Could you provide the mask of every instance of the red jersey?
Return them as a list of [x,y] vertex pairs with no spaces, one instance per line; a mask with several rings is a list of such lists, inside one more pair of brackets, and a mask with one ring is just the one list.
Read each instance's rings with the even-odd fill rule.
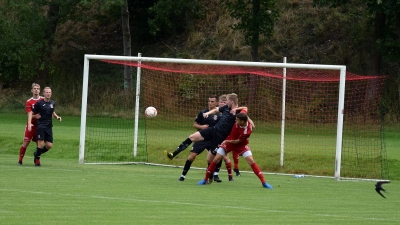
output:
[[238,125],[235,123],[232,128],[230,133],[226,140],[236,140],[240,138],[241,142],[237,144],[227,143],[224,141],[221,145],[224,149],[230,151],[237,150],[241,150],[248,149],[249,138],[252,133],[252,125],[248,122],[247,121],[247,125],[242,127]]
[[[26,101],[26,106],[25,104],[26,112],[27,113],[28,113],[32,111],[33,111],[34,106],[38,101],[44,99],[40,95],[38,99],[35,99],[32,97]],[[32,117],[32,124],[36,124],[36,119]],[[37,113],[33,113],[34,116]]]

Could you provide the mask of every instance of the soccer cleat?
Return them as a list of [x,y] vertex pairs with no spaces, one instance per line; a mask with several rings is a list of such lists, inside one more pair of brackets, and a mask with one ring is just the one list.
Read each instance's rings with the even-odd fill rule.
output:
[[209,184],[211,183],[207,182],[207,180],[202,180],[197,183],[199,185],[204,185]]
[[233,177],[230,175],[228,177],[229,182],[230,181],[234,181]]
[[181,176],[178,180],[179,181],[184,181],[185,179],[186,178]]
[[213,181],[213,178],[209,177],[211,178],[209,178],[207,183],[209,184],[213,183],[214,179]]
[[218,175],[214,175],[214,181],[218,183],[222,182],[222,181],[219,177]]
[[22,161],[18,161],[18,165],[22,166]]
[[233,169],[233,170],[236,174],[236,176],[241,176],[240,171],[239,173],[239,169]]
[[172,160],[174,158],[173,153],[169,152],[166,150],[164,150],[164,155],[170,160]]
[[264,188],[272,189],[273,187],[269,184],[266,182],[262,184]]

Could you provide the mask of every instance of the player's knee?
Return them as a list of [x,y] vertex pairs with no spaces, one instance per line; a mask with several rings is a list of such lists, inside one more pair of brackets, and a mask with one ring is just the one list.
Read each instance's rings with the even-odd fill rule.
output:
[[46,143],[46,149],[48,150],[52,148],[52,143]]

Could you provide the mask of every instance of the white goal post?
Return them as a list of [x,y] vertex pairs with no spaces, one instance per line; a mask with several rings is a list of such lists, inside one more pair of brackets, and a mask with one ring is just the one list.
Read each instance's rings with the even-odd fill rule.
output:
[[[138,57],[115,56],[107,55],[95,55],[85,54],[84,59],[83,81],[82,94],[81,123],[80,130],[79,159],[79,163],[85,163],[85,143],[86,129],[87,107],[89,76],[89,68],[90,60],[115,60],[122,61],[149,62],[174,63],[189,64],[216,65],[236,66],[247,67],[259,67],[282,68],[283,71],[288,68],[301,69],[309,69],[313,70],[317,69],[322,70],[335,70],[340,72],[340,79],[337,118],[336,145],[335,167],[334,178],[339,181],[340,175],[342,147],[343,120],[344,108],[345,85],[346,77],[346,66],[342,65],[330,65],[308,64],[284,63],[254,62],[233,61],[211,60],[182,59],[168,58],[141,57],[139,53]],[[139,65],[137,72],[135,116],[134,146],[133,153],[136,156],[137,142],[137,125],[139,117],[139,104],[140,106],[139,97],[141,92],[140,87],[141,77],[141,71]],[[283,164],[284,150],[282,147],[281,152],[281,167]],[[284,134],[283,130],[284,126],[282,125],[282,140]],[[283,115],[282,120],[283,125],[285,118]]]

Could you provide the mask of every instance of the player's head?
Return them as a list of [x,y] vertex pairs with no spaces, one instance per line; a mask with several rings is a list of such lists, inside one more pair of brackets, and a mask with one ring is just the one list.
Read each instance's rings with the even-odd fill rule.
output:
[[248,115],[245,113],[238,113],[236,116],[236,124],[238,124],[240,126],[245,126],[247,123],[248,119]]
[[222,107],[227,104],[227,96],[228,95],[224,94],[220,96],[219,97],[219,102],[218,103],[219,107]]
[[45,99],[50,99],[52,94],[52,91],[50,87],[45,87],[43,90],[43,95]]
[[218,102],[217,101],[218,97],[215,95],[211,95],[210,97],[209,95],[208,101],[208,105],[209,109],[212,109],[216,107]]
[[238,104],[238,98],[236,94],[234,93],[230,93],[232,94],[228,94],[227,97],[227,103],[230,108],[232,108],[232,106],[237,106]]
[[34,94],[32,95],[38,96],[40,93],[40,85],[36,83],[32,83],[31,90],[31,92]]

